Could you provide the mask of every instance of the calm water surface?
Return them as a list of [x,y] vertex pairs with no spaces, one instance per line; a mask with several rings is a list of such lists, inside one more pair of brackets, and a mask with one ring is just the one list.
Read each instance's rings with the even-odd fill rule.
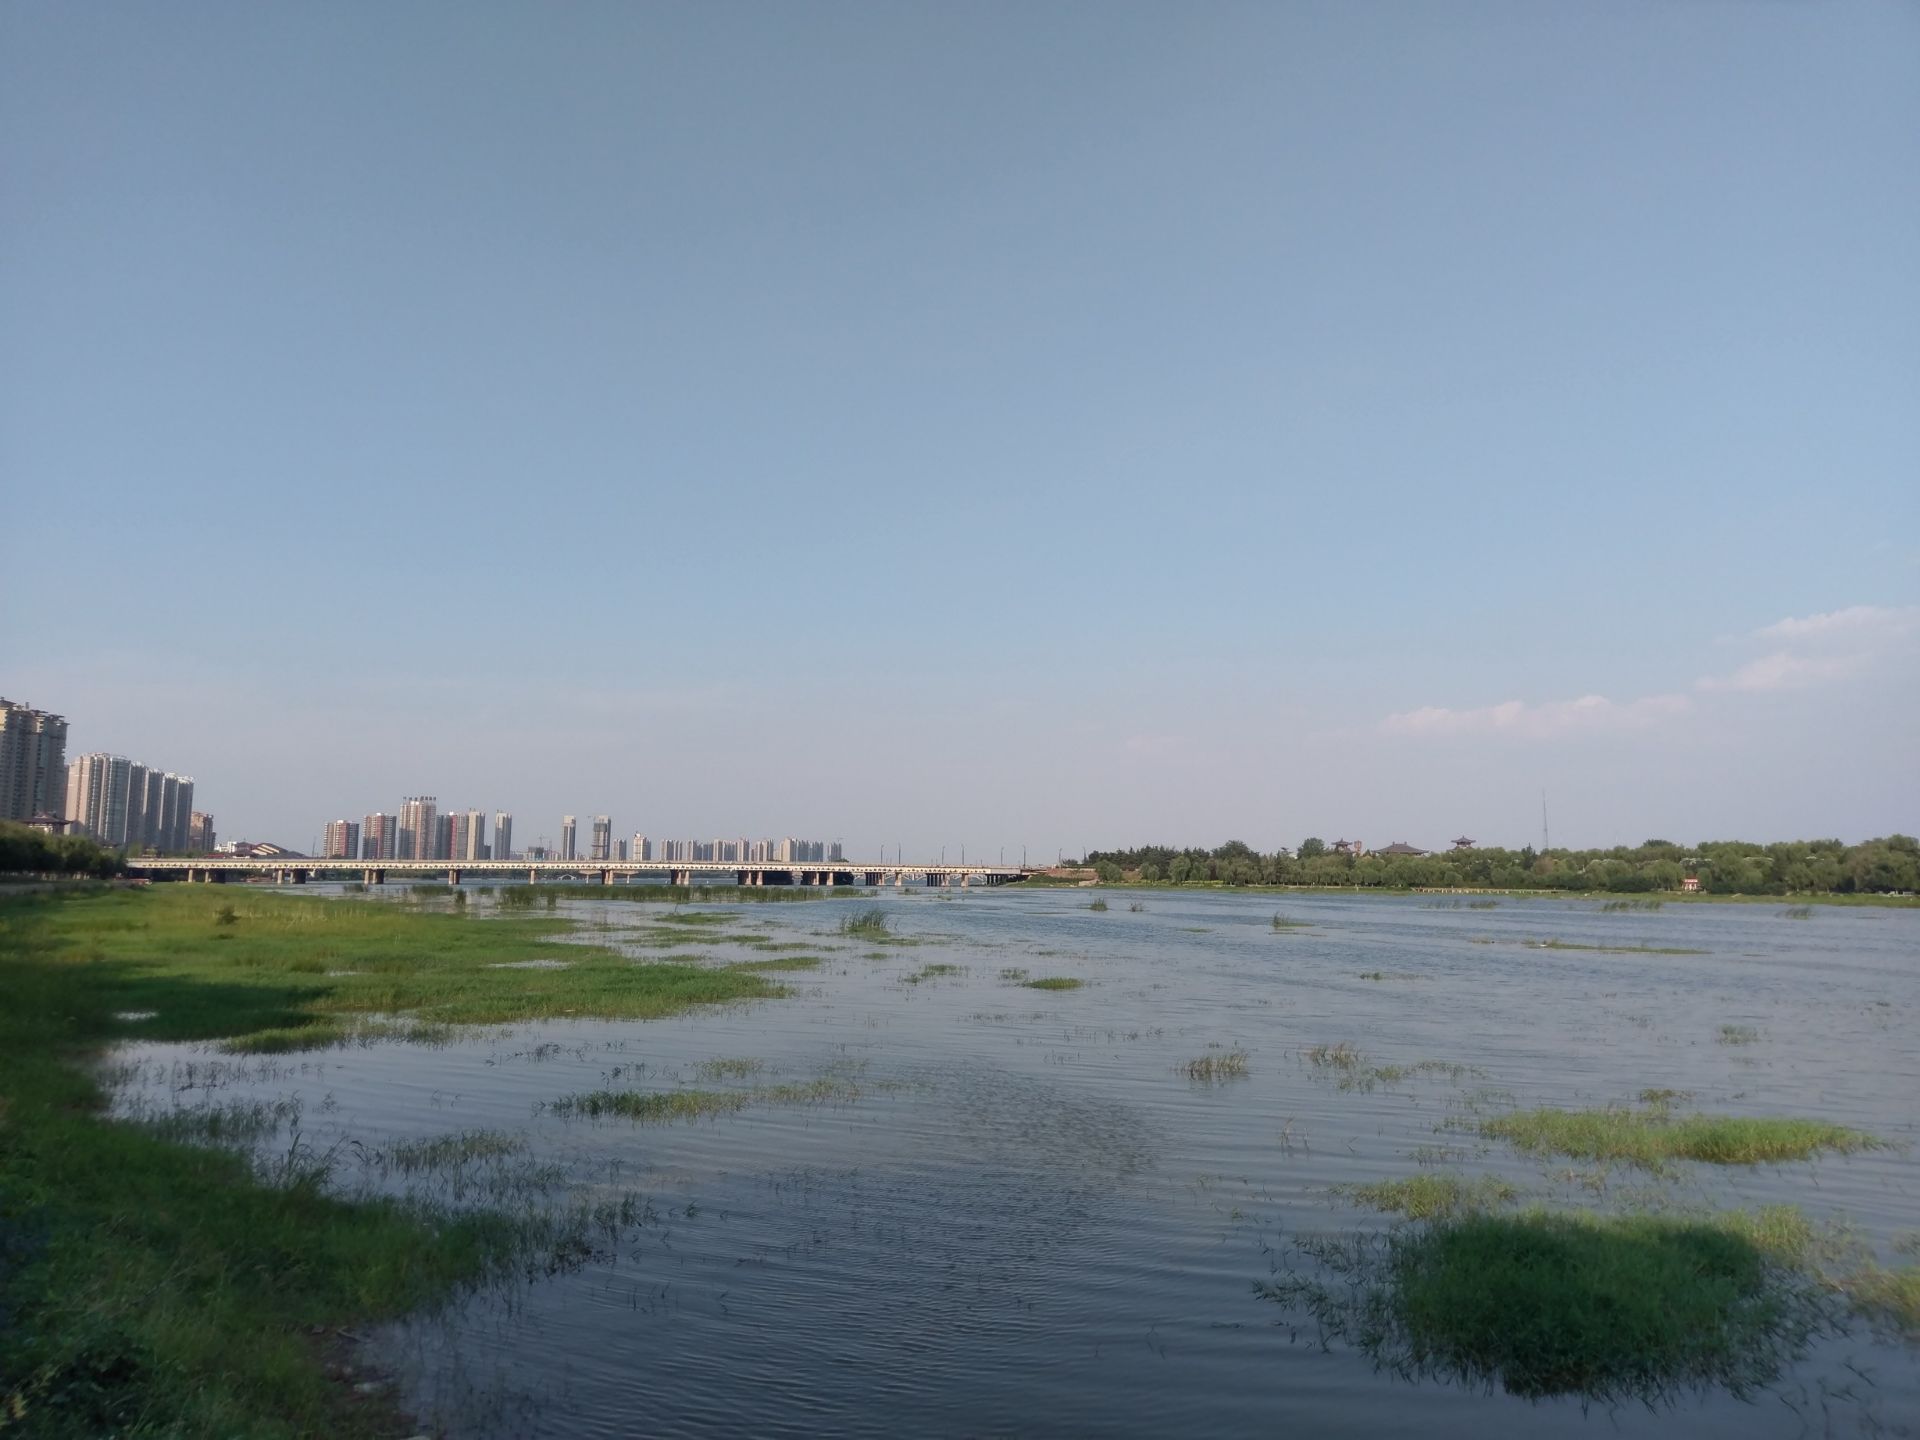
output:
[[[1671,1182],[1615,1173],[1608,1188],[1719,1207],[1788,1203],[1855,1226],[1886,1258],[1920,1223],[1920,911],[1831,908],[1791,920],[1775,905],[1668,906],[1659,912],[1603,913],[1595,903],[1513,898],[1479,911],[1429,899],[1107,892],[1109,911],[1086,908],[1100,891],[1016,890],[724,908],[738,933],[831,946],[820,969],[791,975],[792,997],[648,1022],[523,1023],[440,1048],[386,1045],[256,1061],[182,1045],[131,1048],[120,1102],[129,1112],[257,1098],[300,1102],[299,1143],[334,1155],[339,1184],[525,1206],[636,1198],[634,1222],[598,1233],[589,1259],[475,1296],[445,1315],[390,1328],[371,1347],[416,1408],[451,1434],[481,1436],[1040,1434],[1727,1436],[1920,1433],[1920,1369],[1912,1352],[1859,1334],[1826,1342],[1757,1401],[1692,1395],[1661,1411],[1528,1402],[1459,1385],[1394,1378],[1256,1294],[1301,1238],[1387,1228],[1387,1219],[1342,1202],[1331,1186],[1418,1174],[1423,1164],[1504,1176],[1546,1202],[1595,1203],[1582,1173],[1483,1143],[1461,1128],[1509,1106],[1630,1103],[1644,1087],[1674,1087],[1716,1113],[1809,1115],[1864,1128],[1898,1143],[1883,1153],[1755,1170],[1694,1170]],[[556,1118],[545,1102],[597,1088],[751,1087],[829,1076],[858,1092],[671,1126]],[[479,1129],[519,1136],[528,1149],[494,1171],[402,1176],[375,1161],[383,1146]],[[1350,1090],[1302,1052],[1342,1041],[1376,1064],[1446,1061],[1472,1070]],[[586,939],[661,954],[632,935],[658,907],[564,901]],[[879,903],[908,945],[875,947],[831,933],[849,905]],[[1185,1062],[1228,1046],[1248,1052],[1248,1076],[1211,1087],[1186,1078]],[[703,1081],[695,1067],[720,1057],[761,1060],[758,1076]],[[1687,956],[1537,948],[1546,941],[1701,950]],[[492,1188],[534,1164],[567,1178],[556,1189]],[[723,964],[757,955],[726,941],[672,952]],[[1008,971],[1083,979],[1074,992],[1025,989]],[[1276,908],[1308,926],[1275,932]]]

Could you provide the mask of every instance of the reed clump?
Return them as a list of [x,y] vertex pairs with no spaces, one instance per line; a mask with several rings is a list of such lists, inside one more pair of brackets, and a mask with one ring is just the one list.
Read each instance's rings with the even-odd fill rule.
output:
[[1027,988],[1044,991],[1066,991],[1084,987],[1085,981],[1077,977],[1049,976],[1030,979],[1020,982]]
[[840,927],[840,933],[850,937],[869,940],[884,940],[893,936],[885,908],[869,905],[844,918]]

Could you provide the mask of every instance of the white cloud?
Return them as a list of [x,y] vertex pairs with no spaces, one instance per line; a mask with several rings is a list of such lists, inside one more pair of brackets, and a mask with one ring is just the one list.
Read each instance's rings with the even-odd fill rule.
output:
[[1920,607],[1890,607],[1860,605],[1803,617],[1788,617],[1755,631],[1755,637],[1763,640],[1796,644],[1849,643],[1871,643],[1898,638],[1920,628]]
[[1695,682],[1701,691],[1732,691],[1758,693],[1801,689],[1856,674],[1870,662],[1865,654],[1807,655],[1781,650],[1750,661],[1725,677],[1706,676]]
[[1533,704],[1517,700],[1471,709],[1427,707],[1391,715],[1379,727],[1387,734],[1422,736],[1486,733],[1503,734],[1530,739],[1541,739],[1579,733],[1592,734],[1641,730],[1688,713],[1692,703],[1685,695],[1665,694],[1645,697],[1622,703],[1597,695]]
[[1870,668],[1885,651],[1898,648],[1905,637],[1920,630],[1920,607],[1891,607],[1859,605],[1803,617],[1788,617],[1754,631],[1752,637],[1778,647],[1724,676],[1705,676],[1695,683],[1699,691],[1763,693],[1803,689],[1852,677]]

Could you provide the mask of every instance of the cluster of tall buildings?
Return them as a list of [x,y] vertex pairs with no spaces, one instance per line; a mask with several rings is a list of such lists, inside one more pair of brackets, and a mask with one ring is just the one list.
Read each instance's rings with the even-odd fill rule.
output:
[[744,864],[837,863],[845,859],[840,841],[804,840],[792,837],[781,839],[652,840],[644,835],[635,835],[631,848],[632,858],[638,861],[738,863]]
[[55,829],[80,829],[102,843],[138,852],[206,853],[215,843],[212,815],[193,810],[194,779],[105,752],[88,753],[68,762],[65,755],[68,726],[65,717],[0,698],[0,818]]
[[431,860],[451,863],[522,858],[537,861],[782,864],[837,863],[844,859],[842,843],[792,838],[779,839],[653,840],[643,834],[615,841],[610,815],[590,816],[585,850],[580,845],[580,816],[563,815],[558,846],[539,843],[516,853],[512,841],[513,814],[503,811],[493,814],[491,836],[485,812],[477,809],[441,813],[434,796],[411,796],[404,799],[397,813],[374,812],[357,822],[342,817],[326,824],[320,858],[346,860]]
[[321,858],[331,859],[471,861],[512,858],[512,814],[502,811],[494,814],[490,840],[486,813],[477,809],[440,813],[436,796],[406,796],[397,814],[376,811],[359,822],[339,818],[326,824]]
[[192,809],[195,779],[102,752],[79,756],[67,766],[65,819],[107,845],[122,846],[135,853],[151,849],[165,853],[205,853],[213,848],[212,816]]

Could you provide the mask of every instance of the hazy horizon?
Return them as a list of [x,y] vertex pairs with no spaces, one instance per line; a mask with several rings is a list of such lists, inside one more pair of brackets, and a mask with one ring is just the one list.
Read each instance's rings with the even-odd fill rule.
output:
[[1920,9],[1595,0],[1567,5],[856,6],[11,6],[1,15],[0,450],[7,601],[0,693],[69,717],[68,757],[100,749],[192,775],[221,835],[308,848],[324,825],[433,793],[446,808],[513,811],[517,848],[604,812],[618,835],[839,838],[850,856],[1013,858],[1155,843],[1538,844],[1544,790],[1556,845],[1867,837],[1920,828],[1920,239]]

